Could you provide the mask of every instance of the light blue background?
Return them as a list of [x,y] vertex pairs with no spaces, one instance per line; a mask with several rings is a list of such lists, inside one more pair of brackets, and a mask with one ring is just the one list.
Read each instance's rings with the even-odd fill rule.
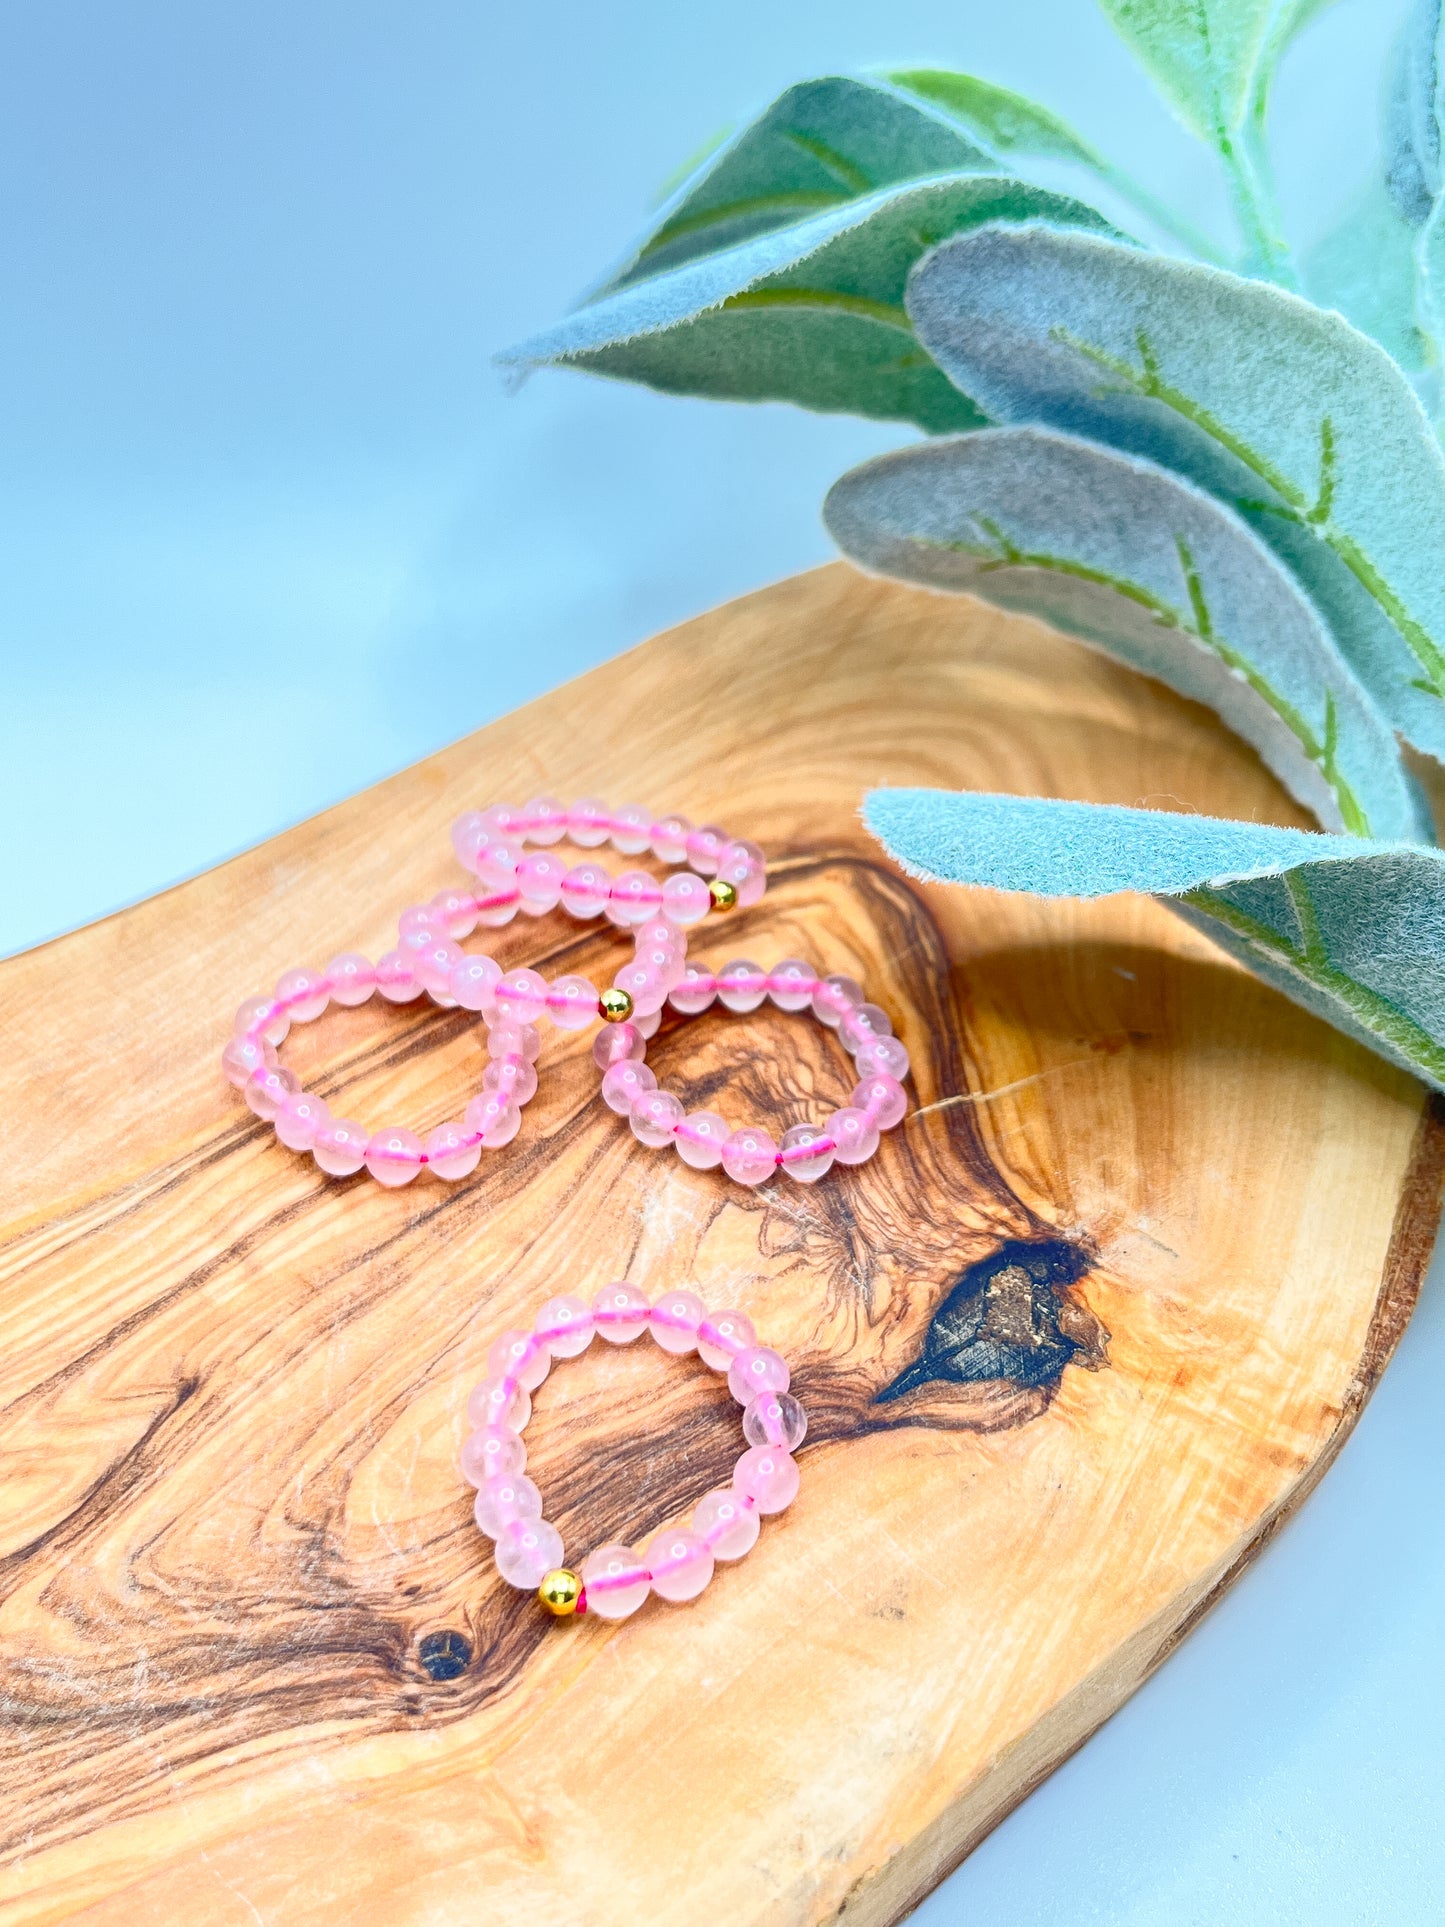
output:
[[[897,60],[951,62],[1034,92],[1216,227],[1224,216],[1208,160],[1168,121],[1088,0],[1015,0],[1004,8],[926,0],[732,0],[725,6],[551,4],[508,13],[455,1],[217,4],[53,0],[0,18],[0,627],[5,674],[0,726],[0,950],[24,946],[197,870],[434,748],[668,622],[828,555],[817,506],[832,476],[903,431],[787,411],[689,404],[578,377],[546,375],[508,399],[487,367],[488,353],[556,316],[638,229],[652,191],[713,132],[805,74]],[[1441,1511],[1445,1298],[1437,1278],[1379,1394],[1320,1494],[1180,1653],[1093,1742],[1002,1826],[916,1917],[922,1922],[1416,1923],[1445,1920]],[[1290,57],[1277,100],[1284,201],[1297,238],[1320,233],[1365,174],[1379,60],[1402,11],[1396,0],[1342,0]]]

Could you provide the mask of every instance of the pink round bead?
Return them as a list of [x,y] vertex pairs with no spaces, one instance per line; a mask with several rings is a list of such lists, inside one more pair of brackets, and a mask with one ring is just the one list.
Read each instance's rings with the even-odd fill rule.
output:
[[785,959],[773,967],[768,974],[768,992],[773,1002],[779,1009],[789,1012],[799,1012],[809,1007],[819,980],[813,968],[800,959]]
[[743,1432],[750,1445],[772,1445],[793,1453],[806,1436],[807,1420],[802,1405],[788,1391],[769,1391],[758,1394],[745,1408],[743,1419]]
[[489,1055],[498,1059],[511,1055],[521,1056],[528,1063],[535,1063],[539,1056],[541,1045],[541,1033],[535,1025],[510,1023],[494,1019],[488,1022],[486,1043]]
[[498,983],[494,996],[496,1011],[505,1022],[534,1023],[545,1010],[548,987],[545,980],[534,970],[523,968],[507,973]]
[[726,1174],[735,1181],[750,1187],[759,1185],[771,1178],[777,1167],[777,1147],[769,1134],[761,1129],[749,1126],[733,1132],[723,1144],[722,1161]]
[[332,1000],[342,1007],[356,1007],[368,1001],[376,991],[376,976],[374,968],[368,959],[358,953],[341,953],[330,961],[324,972]]
[[542,1503],[540,1491],[534,1483],[522,1473],[490,1479],[478,1488],[474,1506],[474,1515],[479,1528],[493,1539],[498,1538],[507,1526],[515,1522],[541,1519]]
[[489,1427],[471,1432],[463,1445],[460,1456],[460,1468],[465,1481],[479,1487],[490,1479],[511,1477],[522,1474],[526,1463],[525,1445],[519,1435],[508,1427]]
[[687,940],[684,932],[659,915],[654,915],[649,921],[634,928],[634,940],[639,949],[648,944],[658,944],[670,946],[681,958],[686,956]]
[[689,1114],[680,1121],[675,1132],[676,1149],[682,1160],[694,1169],[712,1169],[721,1163],[723,1147],[730,1134],[730,1127],[718,1113],[707,1111],[698,1111]]
[[780,1167],[797,1182],[812,1183],[823,1177],[833,1164],[835,1147],[824,1129],[816,1125],[802,1123],[791,1126],[784,1132],[780,1146]]
[[374,1134],[368,1141],[365,1158],[367,1168],[376,1180],[389,1188],[400,1187],[412,1181],[421,1171],[424,1148],[418,1136],[403,1127],[388,1127]]
[[570,1358],[579,1355],[591,1342],[596,1329],[591,1309],[580,1297],[563,1294],[549,1300],[540,1308],[535,1325],[535,1333],[554,1358]]
[[699,1501],[692,1515],[692,1527],[709,1545],[715,1559],[731,1561],[743,1558],[756,1542],[761,1528],[757,1508],[747,1504],[736,1490],[730,1487],[712,1490]]
[[596,986],[584,976],[562,975],[554,980],[547,993],[546,1011],[558,1028],[567,1032],[585,1028],[596,1020],[599,1014],[598,992]]
[[885,1076],[900,1082],[909,1072],[910,1062],[907,1050],[896,1037],[884,1036],[868,1040],[856,1051],[855,1060],[859,1076],[864,1079]]
[[233,1037],[222,1052],[222,1067],[229,1083],[242,1090],[255,1072],[276,1066],[278,1061],[275,1047],[258,1035],[253,1037]]
[[698,1327],[706,1315],[706,1308],[695,1294],[685,1290],[667,1292],[652,1308],[649,1318],[649,1330],[656,1343],[666,1352],[680,1356],[696,1349]]
[[730,1012],[743,1013],[755,1010],[762,1004],[767,993],[768,974],[757,964],[745,958],[728,963],[717,975],[717,991],[719,999]]
[[706,1540],[694,1531],[679,1527],[671,1527],[656,1535],[650,1543],[647,1552],[647,1562],[653,1592],[668,1602],[681,1603],[694,1599],[703,1591],[713,1576],[714,1555]]
[[836,1111],[825,1121],[824,1131],[834,1141],[836,1162],[846,1165],[862,1164],[876,1151],[879,1141],[879,1128],[866,1110],[847,1107]]
[[660,1009],[647,1014],[635,1013],[631,1020],[640,1035],[645,1039],[649,1039],[655,1035],[661,1024],[662,1013]]
[[647,1329],[651,1309],[643,1293],[627,1282],[619,1282],[605,1288],[595,1296],[591,1309],[595,1326],[600,1335],[610,1343],[620,1344],[633,1341]]
[[783,1393],[789,1389],[790,1372],[785,1360],[776,1351],[763,1347],[754,1347],[741,1352],[733,1359],[728,1372],[729,1389],[737,1403],[746,1407],[759,1393]]
[[477,871],[476,910],[478,923],[486,927],[501,927],[514,920],[520,906],[520,896],[513,869],[493,854],[488,854],[479,863]]
[[700,922],[708,915],[712,905],[711,896],[706,883],[701,877],[688,871],[681,871],[667,878],[662,885],[662,914],[669,923],[681,929],[689,928]]
[[483,820],[491,831],[498,837],[511,841],[521,838],[524,818],[522,811],[514,805],[504,801],[491,804],[482,812]]
[[364,1163],[369,1134],[363,1127],[354,1121],[332,1117],[315,1132],[311,1153],[318,1167],[330,1176],[349,1176],[360,1170]]
[[330,999],[326,981],[319,973],[304,969],[294,969],[283,974],[275,988],[275,1001],[288,1005],[288,1014],[293,1022],[311,1022],[323,1013]]
[[551,1367],[551,1350],[532,1332],[513,1329],[505,1332],[492,1346],[488,1356],[488,1374],[499,1378],[512,1377],[528,1391],[534,1390],[546,1379]]
[[652,816],[650,811],[637,804],[628,804],[612,812],[611,837],[613,845],[621,855],[637,855],[651,848]]
[[441,926],[435,912],[430,904],[410,906],[402,912],[398,920],[399,949],[410,952],[425,946],[448,934]]
[[570,841],[580,848],[597,847],[606,841],[610,833],[610,813],[606,803],[594,796],[576,801],[567,812],[567,827]]
[[863,991],[853,978],[841,974],[833,974],[821,980],[812,998],[812,1006],[815,1016],[828,1027],[836,1028],[845,1011],[861,1006],[865,1000]]
[[687,840],[687,856],[692,868],[705,878],[716,875],[722,852],[731,840],[723,830],[713,825],[705,825],[691,832]]
[[268,996],[253,996],[245,1000],[238,1008],[234,1023],[234,1035],[245,1038],[254,1032],[273,1045],[278,1045],[284,1041],[289,1031],[291,1019],[286,1012],[275,1012],[275,1000]]
[[386,1000],[393,1003],[407,1003],[415,1000],[423,994],[422,986],[415,976],[410,955],[399,950],[391,950],[378,959],[375,968],[377,987]]
[[291,1070],[277,1065],[270,1065],[254,1072],[243,1088],[243,1097],[254,1114],[266,1122],[272,1122],[276,1117],[285,1098],[301,1090],[299,1080]]
[[312,1150],[318,1129],[330,1118],[329,1106],[321,1099],[302,1090],[288,1094],[279,1107],[275,1120],[276,1135],[288,1148],[298,1151]]
[[652,825],[652,849],[655,856],[662,862],[670,865],[685,862],[687,852],[687,838],[693,826],[686,817],[672,813]]
[[437,1002],[454,1001],[451,986],[452,973],[466,961],[465,954],[451,938],[433,938],[432,942],[411,952],[414,975],[425,991]]
[[474,869],[479,857],[491,841],[491,835],[481,811],[472,810],[464,813],[453,822],[450,833],[451,844],[459,862],[469,870]]
[[635,1011],[640,1015],[647,1015],[660,1010],[667,997],[667,986],[664,982],[662,972],[651,963],[633,962],[620,967],[613,979],[614,986],[626,992],[632,999]]
[[462,1123],[448,1122],[437,1127],[428,1134],[425,1145],[428,1168],[433,1175],[445,1181],[454,1182],[468,1176],[478,1164],[482,1147],[477,1135]]
[[472,894],[454,890],[443,890],[431,898],[428,906],[444,933],[454,940],[460,941],[469,935],[476,926],[478,909]]
[[766,871],[763,865],[749,856],[725,856],[717,871],[719,879],[732,884],[737,894],[737,908],[749,908],[761,899],[766,889]]
[[495,1560],[499,1574],[507,1583],[523,1591],[535,1591],[547,1573],[562,1564],[564,1552],[562,1537],[554,1526],[542,1519],[514,1521],[503,1530],[495,1543]]
[[673,1142],[676,1127],[683,1117],[684,1109],[680,1100],[672,1093],[661,1088],[644,1092],[633,1100],[629,1114],[630,1127],[638,1140],[652,1148],[661,1148]]
[[902,1085],[890,1075],[878,1074],[862,1080],[855,1088],[850,1099],[850,1106],[865,1111],[880,1130],[892,1129],[906,1115],[908,1104],[907,1095]]
[[733,1358],[755,1346],[755,1332],[751,1320],[740,1311],[727,1310],[704,1317],[697,1328],[697,1350],[706,1365],[714,1371],[723,1372],[730,1370]]
[[504,1427],[516,1431],[524,1429],[531,1415],[531,1397],[522,1386],[492,1375],[478,1383],[469,1396],[466,1408],[467,1417],[474,1428]]
[[615,1024],[604,1024],[594,1039],[592,1050],[595,1065],[604,1073],[616,1063],[641,1060],[645,1053],[645,1040],[631,1021]]
[[606,913],[610,921],[623,927],[643,924],[651,920],[663,902],[662,887],[650,873],[639,870],[621,872],[612,882]]
[[607,907],[611,888],[610,874],[601,864],[585,862],[568,870],[563,878],[560,897],[562,907],[573,917],[584,920],[600,916]]
[[588,1611],[604,1619],[620,1620],[629,1616],[643,1604],[650,1589],[648,1567],[641,1557],[629,1547],[615,1544],[599,1548],[584,1560],[580,1573],[586,1591]]
[[738,1459],[733,1478],[734,1488],[763,1514],[775,1514],[785,1509],[797,1495],[800,1480],[798,1467],[790,1454],[776,1445],[750,1446]]
[[537,851],[525,857],[517,866],[516,877],[523,912],[535,916],[545,914],[556,908],[561,898],[563,880],[568,867],[560,857],[548,851]]
[[656,1091],[657,1083],[655,1075],[645,1063],[631,1058],[624,1058],[610,1067],[603,1077],[601,1091],[604,1101],[614,1112],[625,1116],[630,1114],[633,1104],[641,1097]]
[[838,1026],[840,1040],[850,1052],[855,1052],[873,1039],[892,1037],[892,1021],[879,1006],[867,1003],[845,1012]]
[[465,956],[452,970],[448,984],[449,993],[461,1008],[485,1013],[493,1009],[496,989],[503,975],[500,965],[490,956],[478,953]]
[[749,860],[766,869],[766,856],[761,846],[754,841],[740,838],[729,841],[720,854],[720,861]]
[[685,1015],[697,1015],[709,1008],[717,996],[717,981],[710,969],[698,964],[687,964],[682,977],[669,993],[668,1000],[675,1009]]
[[550,846],[562,840],[567,830],[567,811],[559,801],[549,796],[533,798],[524,805],[522,813],[527,841],[543,846]]
[[519,1055],[513,1054],[491,1060],[484,1071],[482,1081],[484,1091],[497,1093],[508,1098],[519,1107],[525,1105],[535,1093],[538,1086],[538,1076],[534,1066]]
[[635,964],[655,971],[661,984],[664,994],[682,979],[686,968],[685,949],[672,940],[661,942],[644,942],[639,938],[633,960]]
[[479,1135],[482,1145],[489,1149],[501,1148],[516,1136],[521,1124],[521,1113],[517,1104],[502,1090],[487,1090],[481,1095],[470,1100],[465,1109],[464,1118],[468,1130]]

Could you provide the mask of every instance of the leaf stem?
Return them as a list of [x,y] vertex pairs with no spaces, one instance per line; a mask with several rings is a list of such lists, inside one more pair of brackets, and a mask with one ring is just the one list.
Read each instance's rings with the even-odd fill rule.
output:
[[1098,172],[1106,183],[1162,231],[1170,235],[1197,258],[1215,266],[1229,266],[1226,255],[1201,229],[1118,165],[1100,156],[1097,161]]
[[1283,236],[1268,155],[1260,134],[1253,139],[1248,131],[1242,130],[1233,137],[1220,132],[1218,148],[1244,248],[1241,266],[1245,273],[1297,291],[1298,279],[1289,247]]

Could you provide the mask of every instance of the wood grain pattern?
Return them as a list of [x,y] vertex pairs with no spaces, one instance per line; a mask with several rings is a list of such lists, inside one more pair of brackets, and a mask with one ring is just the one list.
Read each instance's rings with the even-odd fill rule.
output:
[[[739,1927],[892,1923],[1143,1680],[1318,1478],[1352,1424],[1407,1318],[1435,1229],[1445,1134],[1419,1087],[1254,982],[1149,902],[1062,905],[914,886],[882,860],[855,817],[871,782],[937,782],[1300,820],[1255,759],[1202,712],[1031,623],[859,577],[839,565],[704,616],[204,878],[1,967],[8,1018],[0,1133],[7,1182],[0,1242],[0,1676],[0,1922],[189,1923],[734,1922]],[[498,796],[630,792],[642,770],[650,803],[724,821],[766,843],[776,879],[765,903],[694,942],[710,961],[795,954],[861,975],[910,1045],[919,1109],[866,1167],[753,1196],[639,1146],[598,1100],[588,1041],[551,1032],[522,1137],[460,1187],[329,1184],[246,1115],[216,1068],[232,1007],[291,964],[384,945],[398,909],[455,879],[444,831],[457,810]],[[454,1468],[463,1401],[493,1335],[552,1292],[624,1276],[741,1304],[789,1355],[812,1420],[799,1503],[693,1606],[555,1626],[495,1579]],[[717,1381],[644,1345],[562,1367],[538,1396],[530,1465],[571,1548],[645,1535],[726,1474],[737,1420]],[[463,1012],[332,1011],[282,1054],[361,1119],[427,1125],[458,1113],[482,1061]],[[841,1055],[810,1020],[773,1014],[667,1026],[652,1055],[664,1079],[737,1120],[815,1116],[848,1088]],[[617,940],[557,919],[493,934],[499,957],[603,976]]]

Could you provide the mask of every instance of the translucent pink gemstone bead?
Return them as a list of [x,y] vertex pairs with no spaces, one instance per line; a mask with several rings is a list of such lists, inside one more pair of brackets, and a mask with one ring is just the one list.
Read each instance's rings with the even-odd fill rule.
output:
[[828,1027],[836,1028],[845,1011],[861,1006],[865,1000],[863,991],[854,979],[845,975],[833,974],[821,980],[812,998],[812,1006],[815,1016]]
[[539,1520],[542,1512],[542,1501],[539,1489],[524,1473],[488,1480],[478,1488],[474,1506],[474,1515],[479,1528],[493,1539],[497,1539],[507,1526],[515,1522]]
[[474,1486],[480,1486],[492,1479],[520,1475],[526,1467],[526,1453],[522,1438],[508,1427],[488,1427],[472,1432],[464,1443],[460,1456],[460,1467],[463,1477]]
[[501,927],[514,920],[520,906],[520,896],[513,868],[499,860],[496,854],[487,854],[479,863],[477,873],[476,907],[478,924],[488,927]]
[[866,1003],[846,1012],[841,1019],[838,1027],[840,1040],[850,1052],[854,1052],[873,1039],[892,1037],[892,1023],[886,1012],[876,1005]]
[[535,1063],[539,1056],[541,1047],[541,1032],[535,1025],[510,1023],[493,1019],[488,1021],[487,1044],[488,1054],[497,1059],[511,1054],[519,1056],[529,1063]]
[[856,1052],[855,1061],[860,1078],[887,1076],[899,1082],[908,1074],[910,1063],[908,1052],[896,1037],[884,1036],[865,1042]]
[[655,1035],[660,1026],[662,1014],[660,1009],[647,1014],[634,1013],[632,1020],[640,1035],[645,1039],[649,1039]]
[[596,1330],[590,1306],[578,1296],[565,1294],[549,1299],[540,1309],[535,1324],[535,1332],[554,1358],[570,1358],[579,1355],[591,1342]]
[[667,996],[667,987],[663,980],[663,973],[652,964],[633,962],[620,967],[613,978],[614,986],[624,991],[632,998],[634,1008],[639,1015],[647,1015],[660,1010]]
[[606,841],[610,832],[610,812],[605,802],[595,796],[577,800],[567,813],[568,834],[570,841],[582,848],[597,847]]
[[288,1094],[279,1107],[275,1120],[276,1135],[284,1145],[296,1151],[308,1151],[312,1149],[318,1129],[330,1118],[329,1106],[321,1099],[302,1090]]
[[469,1395],[466,1410],[468,1419],[474,1428],[504,1427],[517,1431],[524,1428],[531,1415],[531,1399],[524,1387],[493,1376],[482,1380]]
[[426,992],[437,1002],[453,1001],[451,983],[453,972],[466,961],[465,954],[457,944],[448,938],[443,938],[411,952],[413,968],[416,978]]
[[315,1132],[311,1153],[318,1167],[330,1176],[349,1176],[360,1170],[364,1163],[369,1134],[364,1127],[354,1121],[332,1117]]
[[546,1009],[547,983],[537,971],[523,968],[507,973],[498,983],[494,997],[496,1009],[502,1020],[519,1023],[534,1023]]
[[650,921],[663,902],[662,889],[657,880],[647,872],[639,870],[623,871],[613,880],[606,912],[610,921],[622,926],[636,926]]
[[518,807],[506,802],[499,802],[488,806],[482,813],[483,820],[496,837],[509,842],[522,839],[524,818],[523,813]]
[[479,1134],[482,1145],[489,1149],[501,1148],[516,1136],[521,1124],[521,1109],[504,1091],[488,1090],[481,1095],[470,1100],[465,1109],[464,1118],[468,1130]]
[[448,984],[449,993],[458,1005],[467,1010],[485,1013],[493,1009],[496,989],[503,975],[500,965],[490,956],[478,953],[465,956],[452,970]]
[[655,971],[665,994],[683,978],[686,966],[685,951],[674,941],[644,943],[639,940],[632,960],[635,964]]
[[680,956],[686,958],[687,940],[685,933],[660,915],[655,915],[647,922],[634,928],[634,940],[639,949],[650,944],[660,944],[669,946]]
[[368,1142],[365,1157],[367,1169],[378,1182],[389,1188],[400,1187],[414,1180],[421,1171],[424,1148],[418,1136],[403,1127],[388,1127],[372,1135]]
[[532,1332],[513,1329],[505,1332],[494,1343],[488,1355],[488,1374],[498,1377],[512,1377],[528,1391],[534,1390],[546,1379],[551,1367],[551,1349]]
[[695,1169],[712,1169],[722,1162],[723,1147],[730,1134],[730,1127],[718,1113],[703,1110],[691,1113],[684,1117],[677,1127],[674,1139],[680,1159]]
[[759,1512],[766,1515],[781,1512],[792,1502],[798,1492],[800,1480],[798,1467],[789,1453],[776,1445],[751,1446],[738,1459],[733,1478],[734,1489],[754,1504]]
[[816,1125],[801,1123],[789,1127],[784,1133],[779,1147],[781,1168],[794,1180],[805,1183],[816,1182],[832,1167],[835,1147],[824,1129]]
[[560,901],[564,876],[568,867],[561,857],[543,849],[528,855],[517,865],[516,878],[523,911],[536,917],[555,909]]
[[524,1591],[534,1591],[548,1572],[560,1566],[563,1562],[564,1550],[561,1536],[554,1526],[542,1519],[513,1521],[500,1534],[495,1545],[495,1561],[500,1575],[507,1583]]
[[538,1077],[535,1067],[519,1055],[514,1054],[492,1059],[484,1071],[482,1081],[484,1091],[493,1092],[506,1097],[519,1107],[525,1105],[535,1093],[538,1086]]
[[471,810],[458,817],[451,826],[450,840],[458,861],[469,870],[473,870],[481,854],[491,841],[491,833],[481,811]]
[[287,1012],[275,1012],[275,1000],[268,996],[253,996],[245,1000],[237,1010],[234,1025],[234,1035],[244,1037],[255,1031],[274,1046],[284,1041],[289,1031],[291,1019]]
[[611,841],[618,852],[625,855],[637,855],[650,849],[653,820],[650,811],[637,804],[628,804],[612,812]]
[[428,906],[445,934],[457,942],[464,939],[473,931],[477,922],[477,906],[472,894],[454,890],[443,890],[431,898]]
[[674,1094],[662,1089],[644,1092],[633,1100],[629,1115],[632,1131],[639,1141],[652,1148],[661,1148],[672,1143],[677,1124],[683,1119],[684,1111],[682,1103]]
[[627,1021],[617,1024],[606,1024],[599,1031],[592,1044],[592,1054],[598,1069],[605,1072],[619,1062],[642,1060],[645,1053],[645,1041],[633,1022]]
[[806,1436],[807,1420],[802,1405],[788,1392],[769,1391],[761,1393],[748,1404],[743,1414],[743,1432],[750,1445],[772,1445],[793,1453]]
[[767,993],[767,973],[758,964],[746,959],[739,959],[729,963],[717,975],[717,994],[724,1006],[733,1012],[744,1013],[754,1010],[762,1004]]
[[414,974],[410,955],[399,950],[391,950],[379,958],[375,966],[377,987],[387,1001],[395,1003],[413,1002],[423,994],[422,986]]
[[687,838],[693,826],[685,816],[673,814],[658,820],[652,827],[652,847],[654,855],[661,861],[670,865],[685,862],[687,854]]
[[695,1294],[685,1290],[667,1292],[653,1307],[649,1319],[649,1329],[656,1343],[665,1351],[673,1355],[683,1355],[696,1349],[698,1327],[706,1316],[706,1308]]
[[625,1116],[630,1114],[633,1104],[641,1097],[656,1091],[657,1083],[655,1075],[645,1063],[631,1058],[625,1058],[610,1067],[603,1077],[601,1091],[604,1101],[614,1112]]
[[614,1344],[628,1343],[640,1336],[647,1328],[651,1308],[642,1292],[626,1282],[619,1282],[602,1289],[593,1300],[592,1315],[596,1329],[603,1338]]
[[373,966],[367,958],[357,953],[341,953],[330,961],[324,973],[333,1001],[342,1007],[356,1007],[368,1001],[376,991],[376,974]]
[[693,869],[706,878],[716,874],[722,852],[731,840],[723,830],[714,825],[705,825],[689,833],[687,841],[687,857]]
[[705,966],[690,963],[685,968],[683,976],[671,990],[667,999],[675,1009],[685,1015],[697,1015],[709,1008],[717,996],[717,979]]
[[892,1129],[906,1115],[908,1103],[907,1095],[901,1083],[890,1076],[879,1074],[862,1080],[855,1088],[850,1099],[851,1107],[864,1110],[880,1130]]
[[671,1527],[656,1535],[650,1543],[647,1552],[647,1563],[653,1592],[668,1602],[681,1603],[696,1598],[705,1588],[713,1576],[714,1555],[706,1540],[694,1531],[678,1527]]
[[428,1168],[433,1175],[445,1181],[454,1182],[466,1177],[475,1169],[479,1161],[482,1146],[477,1135],[464,1124],[453,1121],[438,1126],[428,1134],[425,1145]]
[[243,1088],[243,1095],[249,1107],[256,1116],[267,1122],[274,1121],[284,1100],[300,1090],[299,1079],[288,1068],[272,1065],[263,1068],[253,1073]]
[[244,1089],[251,1076],[257,1071],[273,1067],[278,1063],[275,1047],[259,1036],[232,1038],[222,1053],[222,1068],[229,1082],[238,1089]]
[[699,876],[683,870],[667,878],[662,885],[662,912],[665,920],[681,929],[689,928],[704,920],[711,908],[711,897],[706,882]]
[[834,1141],[836,1162],[846,1165],[862,1164],[876,1151],[879,1141],[879,1128],[867,1111],[849,1106],[836,1111],[825,1121],[824,1131]]
[[719,879],[732,884],[737,894],[737,907],[748,908],[760,900],[766,890],[766,871],[764,865],[748,856],[725,856],[719,865],[717,874]]
[[727,1310],[704,1317],[697,1330],[697,1349],[705,1364],[714,1371],[727,1372],[737,1355],[752,1348],[755,1342],[755,1331],[751,1320],[740,1311]]
[[620,1620],[629,1616],[643,1604],[650,1589],[647,1563],[632,1549],[618,1543],[600,1548],[584,1559],[580,1574],[586,1590],[588,1611],[604,1619]]
[[610,896],[611,882],[610,874],[601,864],[585,862],[568,869],[563,879],[560,898],[563,908],[573,917],[585,920],[600,916],[606,908]]
[[722,1154],[723,1168],[733,1180],[750,1187],[760,1185],[769,1179],[776,1169],[777,1147],[769,1134],[757,1127],[747,1126],[733,1132],[724,1143]]
[[533,798],[523,806],[522,815],[526,825],[527,840],[539,846],[551,846],[562,840],[567,830],[567,811],[559,801],[549,796]]
[[588,978],[573,974],[559,977],[549,986],[546,1005],[547,1013],[558,1028],[565,1031],[574,1031],[586,1028],[599,1017],[598,990]]
[[275,1001],[288,1005],[288,1013],[294,1022],[311,1022],[323,1013],[329,1001],[329,991],[325,979],[317,972],[304,969],[294,969],[283,974],[275,988]]
[[441,926],[431,904],[410,906],[402,912],[398,920],[399,949],[410,952],[425,946],[448,934]]
[[728,1372],[729,1389],[737,1403],[745,1407],[760,1393],[781,1393],[789,1390],[790,1372],[785,1360],[776,1351],[763,1347],[753,1347],[741,1352],[733,1359]]
[[709,1545],[715,1559],[731,1561],[743,1558],[756,1542],[760,1531],[760,1517],[756,1508],[746,1503],[738,1492],[731,1487],[712,1490],[699,1501],[692,1515],[692,1527]]
[[789,958],[775,965],[768,975],[768,992],[773,1002],[779,1009],[789,1012],[797,1012],[808,1008],[819,980],[816,971],[803,960]]

